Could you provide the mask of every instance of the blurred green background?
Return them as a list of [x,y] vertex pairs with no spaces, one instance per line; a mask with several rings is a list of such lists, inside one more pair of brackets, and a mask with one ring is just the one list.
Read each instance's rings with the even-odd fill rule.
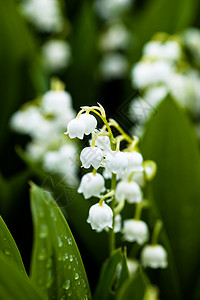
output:
[[[153,192],[158,211],[164,221],[165,228],[174,254],[176,271],[169,269],[167,274],[163,271],[150,275],[160,284],[162,299],[200,299],[200,289],[194,292],[198,282],[200,262],[199,214],[200,202],[200,161],[195,134],[185,114],[175,105],[171,99],[167,99],[159,109],[156,117],[147,125],[146,132],[141,144],[141,148],[145,158],[155,160],[158,165],[158,174],[153,184]],[[1,153],[0,202],[1,214],[16,241],[28,271],[31,256],[32,238],[32,224],[29,201],[28,186],[28,180],[33,180],[40,184],[44,181],[34,169],[24,163],[16,152],[16,145],[25,145],[29,138],[17,135],[10,130],[9,123],[11,116],[22,104],[33,99],[48,90],[50,85],[50,76],[42,66],[39,54],[41,45],[47,38],[47,34],[39,34],[36,29],[27,22],[20,12],[18,6],[20,1],[8,0],[0,0],[0,89],[1,93],[0,112],[0,149]],[[81,105],[92,105],[99,101],[105,108],[109,116],[115,118],[124,127],[130,124],[121,112],[128,104],[127,100],[132,95],[133,91],[129,74],[119,79],[104,80],[99,76],[98,67],[100,55],[97,45],[98,38],[103,26],[103,20],[97,17],[94,11],[93,1],[79,0],[63,1],[63,10],[67,20],[66,31],[63,37],[67,39],[71,46],[73,59],[69,67],[57,75],[66,84],[66,88],[72,96],[74,108],[78,110]],[[200,27],[200,2],[196,0],[135,0],[129,11],[124,17],[124,21],[133,36],[133,42],[127,53],[130,68],[140,58],[144,44],[157,32],[164,31],[172,35],[190,26]],[[105,246],[104,235],[92,232],[88,224],[83,225],[90,204],[82,204],[83,198],[79,195],[65,211],[69,216],[69,223],[81,252],[93,288],[97,280],[99,267],[106,256],[107,250]],[[88,260],[87,255],[93,252],[97,253]],[[177,275],[178,280],[173,278],[172,273]],[[87,238],[82,237],[87,231]],[[87,246],[90,242],[94,246]],[[91,269],[91,259],[93,264]]]

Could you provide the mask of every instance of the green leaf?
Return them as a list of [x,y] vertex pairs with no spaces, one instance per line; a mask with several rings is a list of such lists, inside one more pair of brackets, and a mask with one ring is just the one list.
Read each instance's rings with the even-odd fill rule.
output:
[[[164,226],[171,245],[177,268],[183,294],[187,297],[191,299],[191,291],[194,287],[200,261],[199,257],[200,249],[200,237],[199,233],[200,223],[200,203],[199,199],[200,191],[200,159],[197,142],[194,131],[185,115],[172,99],[168,98],[160,104],[157,109],[158,113],[149,122],[146,127],[146,131],[140,146],[145,159],[152,159],[157,163],[158,169],[157,175],[152,184],[154,200],[164,223]],[[162,282],[163,287],[169,290],[166,286],[166,282]],[[172,299],[177,299],[172,294]]]
[[147,277],[144,273],[140,267],[140,269],[134,275],[126,280],[119,291],[116,300],[128,300],[132,299],[137,300],[143,300],[144,297],[147,289],[149,285],[149,281]]
[[141,55],[141,48],[155,33],[163,31],[172,34],[176,33],[181,30],[188,26],[192,26],[193,22],[197,15],[200,2],[197,0],[190,0],[192,1],[184,0],[161,0],[154,0],[150,1],[146,1],[144,6],[141,11],[137,14],[133,20],[133,30],[135,37],[135,42],[137,49],[137,56]]
[[65,299],[65,297],[70,297],[70,299],[90,299],[90,291],[85,271],[79,252],[72,234],[62,213],[56,203],[48,191],[43,190],[34,184],[31,184],[31,206],[34,224],[34,244],[31,267],[31,277],[35,284],[42,288],[49,299]]
[[107,259],[103,265],[100,276],[99,282],[94,296],[94,300],[102,300],[114,299],[117,294],[117,293],[124,281],[128,278],[129,274],[126,261],[126,255],[125,250],[123,253],[121,249],[116,249],[113,253],[111,257]]
[[0,217],[0,252],[6,256],[8,260],[13,263],[14,262],[20,271],[21,272],[25,274],[26,274],[26,272],[21,258],[20,253],[12,236],[3,220],[1,216]]
[[18,300],[40,300],[44,299],[40,293],[35,287],[29,278],[24,276],[19,270],[18,268],[11,264],[5,256],[1,253],[0,254],[0,267],[1,265],[0,272],[0,299],[13,300],[11,299]]

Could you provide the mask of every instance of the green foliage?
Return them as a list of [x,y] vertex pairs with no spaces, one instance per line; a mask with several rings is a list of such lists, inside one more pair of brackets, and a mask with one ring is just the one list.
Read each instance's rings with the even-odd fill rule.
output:
[[106,300],[111,299],[115,299],[116,296],[120,288],[123,283],[128,277],[129,275],[126,262],[126,253],[121,250],[122,249],[118,249],[113,252],[113,253],[111,257],[107,259],[103,265],[100,276],[99,282],[94,296],[94,300],[99,300],[103,299]]
[[77,247],[73,237],[65,219],[62,213],[48,191],[43,190],[34,184],[31,184],[31,203],[34,225],[34,243],[31,267],[31,278],[35,284],[42,288],[49,299],[65,299],[65,295],[73,299],[90,299],[90,292],[85,270]]
[[8,229],[1,216],[0,217],[0,252],[6,256],[7,260],[9,260],[11,264],[12,263],[14,262],[19,270],[23,273],[26,274],[26,273],[21,257],[18,249],[13,238]]
[[139,269],[134,275],[127,280],[125,281],[118,294],[116,299],[119,300],[128,300],[132,299],[137,300],[143,300],[145,295],[145,293],[149,285],[149,281],[148,279],[142,270],[143,269]]
[[[196,139],[193,130],[186,117],[179,107],[174,103],[172,99],[168,98],[157,108],[157,115],[153,117],[147,125],[145,134],[141,144],[141,148],[145,159],[152,159],[158,164],[158,172],[156,177],[153,182],[153,196],[160,215],[164,223],[166,232],[169,239],[174,256],[183,295],[192,299],[191,292],[195,288],[196,276],[199,272],[199,266],[200,238],[198,230],[200,226],[200,220],[199,216],[200,212],[200,158]],[[167,291],[164,279],[160,284]],[[171,295],[171,299],[177,299],[176,295]]]
[[14,264],[13,266],[6,257],[1,253],[0,254],[0,267],[1,265],[0,272],[0,299],[3,300],[8,299],[13,300],[11,299],[18,300],[40,300],[44,299],[43,297],[33,284],[28,277],[24,276]]
[[[191,26],[194,19],[197,14],[200,2],[197,0],[176,0],[178,1],[170,0],[162,0],[164,1],[156,0],[147,1],[140,13],[137,14],[133,20],[133,31],[135,35],[136,41],[136,51],[138,57],[133,57],[136,59],[139,57],[143,46],[154,34],[161,31],[166,32],[173,34],[183,29],[188,26]],[[136,54],[134,51],[134,55]]]

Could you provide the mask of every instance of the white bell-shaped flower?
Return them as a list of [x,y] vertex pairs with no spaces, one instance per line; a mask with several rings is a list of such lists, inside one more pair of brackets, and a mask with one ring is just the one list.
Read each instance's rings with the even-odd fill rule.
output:
[[109,151],[111,151],[111,149],[110,140],[108,136],[101,135],[97,137],[95,143],[95,145],[101,149],[103,149],[101,150],[105,153]]
[[69,134],[69,137],[72,139],[76,137],[80,138],[78,139],[83,139],[83,138],[85,131],[86,126],[84,122],[79,118],[76,118],[72,120],[68,123],[67,130],[66,134]]
[[131,152],[125,152],[128,159],[128,171],[133,172],[139,172],[143,171],[142,162],[143,164],[143,158],[141,154],[135,151]]
[[140,220],[137,220],[129,219],[124,221],[124,225],[122,231],[124,240],[131,242],[137,241],[136,242],[141,245],[145,243],[148,240],[149,234],[148,228],[146,223]]
[[106,158],[105,158],[107,170],[108,170],[114,173],[115,174],[119,173],[123,173],[127,167],[128,165],[128,160],[125,153],[124,153],[120,151],[110,151],[106,154]]
[[81,114],[79,118],[83,123],[84,121],[85,127],[85,131],[83,132],[87,135],[88,135],[94,131],[97,125],[97,121],[95,117],[94,116],[90,114],[84,113],[85,114]]
[[166,268],[168,264],[167,261],[167,253],[164,247],[158,244],[156,245],[147,245],[142,249],[141,256],[141,261],[143,266],[146,267],[150,267],[155,269],[158,268]]
[[139,186],[136,182],[132,181],[131,182],[127,181],[121,181],[117,184],[116,189],[116,195],[115,193],[116,198],[118,201],[122,201],[127,200],[128,203],[138,203],[142,201],[142,194],[141,190]]
[[103,158],[103,154],[102,150],[96,147],[87,147],[82,150],[80,155],[80,159],[84,168],[90,168],[88,167],[92,166],[96,169],[98,169],[101,163]]
[[83,194],[86,200],[87,199],[93,196],[98,197],[100,197],[100,193],[105,191],[105,183],[104,179],[102,175],[97,173],[95,174],[91,173],[86,174],[82,177],[80,185],[78,189],[78,193],[83,193]]
[[89,211],[89,216],[87,220],[87,222],[91,224],[92,229],[97,230],[101,230],[107,227],[112,228],[113,220],[113,212],[111,208],[104,202],[101,205],[98,203],[92,206],[91,207]]
[[115,216],[114,225],[114,232],[116,233],[121,231],[122,223],[122,218],[120,214],[118,214]]

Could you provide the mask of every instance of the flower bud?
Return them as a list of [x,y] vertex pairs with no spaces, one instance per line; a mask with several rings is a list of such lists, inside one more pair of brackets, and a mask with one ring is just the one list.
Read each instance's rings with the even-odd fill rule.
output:
[[109,151],[106,155],[105,161],[106,159],[106,165],[107,169],[115,174],[119,173],[123,173],[127,167],[128,165],[128,160],[125,153],[118,151]]
[[83,193],[83,194],[86,200],[87,199],[93,196],[98,197],[100,197],[100,193],[105,191],[105,185],[104,187],[105,182],[103,177],[102,175],[97,173],[95,174],[91,173],[86,174],[82,177],[80,185],[78,189],[78,193]]
[[88,135],[94,131],[97,125],[97,121],[95,117],[94,116],[90,114],[84,113],[85,114],[81,114],[79,118],[85,125],[85,129],[84,133],[87,135]]
[[145,243],[148,239],[149,235],[148,228],[146,223],[140,220],[137,220],[129,219],[124,221],[124,225],[122,231],[124,240],[131,242],[137,241],[136,242],[141,245]]
[[88,167],[92,166],[96,169],[98,169],[101,163],[103,158],[103,154],[102,150],[96,147],[87,147],[82,150],[80,155],[80,159],[84,168],[90,168]]
[[97,230],[101,230],[107,227],[112,228],[113,218],[113,212],[111,208],[104,202],[101,205],[98,203],[92,206],[91,207],[89,211],[89,216],[87,220],[87,222],[91,224],[92,229]]
[[158,245],[147,245],[142,249],[141,256],[141,260],[144,267],[150,267],[155,269],[158,268],[166,268],[168,263],[167,262],[167,253],[163,246],[156,244]]
[[142,201],[142,194],[141,190],[139,186],[136,182],[132,181],[131,182],[125,181],[121,181],[117,184],[116,189],[116,195],[115,193],[116,198],[118,201],[122,201],[127,200],[128,203],[138,203]]
[[72,120],[68,123],[67,130],[66,134],[69,134],[69,137],[72,139],[76,137],[80,138],[78,139],[83,139],[84,133],[85,133],[85,129],[86,127],[84,122],[77,118],[76,118]]

